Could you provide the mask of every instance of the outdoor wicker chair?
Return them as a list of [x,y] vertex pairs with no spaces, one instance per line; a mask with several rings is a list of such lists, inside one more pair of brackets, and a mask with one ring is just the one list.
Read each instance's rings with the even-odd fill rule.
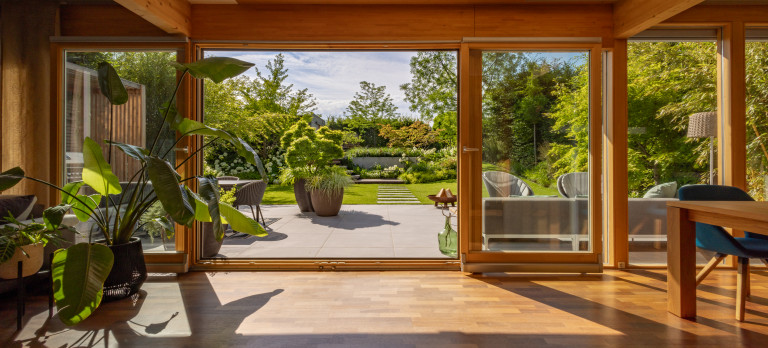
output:
[[[260,204],[264,196],[267,185],[263,180],[257,180],[238,188],[235,192],[235,199],[234,206],[238,207],[242,205],[246,205],[250,207],[253,215],[257,222],[260,221],[264,226],[265,221],[260,208]],[[254,206],[256,206],[256,210],[254,212]]]
[[533,196],[534,192],[524,181],[513,175],[505,172],[497,171],[487,171],[482,174],[483,182],[491,197],[527,196]]

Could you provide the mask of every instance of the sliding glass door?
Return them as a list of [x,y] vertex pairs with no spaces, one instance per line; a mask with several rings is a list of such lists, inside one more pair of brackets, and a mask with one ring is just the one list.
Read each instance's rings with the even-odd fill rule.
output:
[[546,45],[527,47],[476,44],[468,47],[468,63],[463,65],[468,81],[462,85],[467,117],[461,128],[461,168],[467,172],[466,190],[474,193],[462,202],[466,208],[462,217],[470,232],[462,236],[462,265],[469,272],[526,270],[545,271],[599,271],[601,243],[600,216],[600,124],[599,89],[600,59],[598,48],[592,45],[576,45],[568,46]]

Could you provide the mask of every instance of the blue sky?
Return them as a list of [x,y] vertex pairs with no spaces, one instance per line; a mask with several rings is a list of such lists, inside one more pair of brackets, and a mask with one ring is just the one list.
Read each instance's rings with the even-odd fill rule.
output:
[[[325,118],[330,115],[341,115],[359,88],[359,81],[367,81],[379,86],[386,86],[386,90],[391,96],[400,113],[406,116],[415,115],[408,110],[409,104],[404,100],[405,94],[398,88],[401,84],[410,82],[410,59],[417,52],[349,52],[309,51],[293,52],[282,52],[285,58],[285,66],[288,70],[287,82],[294,85],[294,90],[306,88],[317,100],[316,112]],[[280,52],[274,51],[217,51],[208,53],[217,56],[229,56],[253,63],[262,73],[266,72],[265,64]],[[256,76],[255,70],[251,69],[244,74],[252,78]]]

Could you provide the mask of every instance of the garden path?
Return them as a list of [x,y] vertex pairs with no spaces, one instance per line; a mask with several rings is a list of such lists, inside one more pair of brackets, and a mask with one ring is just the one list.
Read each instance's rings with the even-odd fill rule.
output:
[[422,204],[405,185],[379,185],[377,195],[377,204]]

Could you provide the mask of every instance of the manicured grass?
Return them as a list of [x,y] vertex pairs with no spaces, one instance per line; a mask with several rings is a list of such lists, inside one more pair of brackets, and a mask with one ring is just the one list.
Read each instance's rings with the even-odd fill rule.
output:
[[[351,205],[358,204],[376,204],[377,200],[378,184],[355,184],[345,189],[343,204]],[[455,194],[459,194],[456,180],[446,180],[438,182],[417,184],[404,184],[423,204],[435,204],[426,195],[437,194],[441,188],[449,189]],[[268,185],[262,204],[296,204],[292,186],[276,185]],[[536,183],[525,178],[520,178],[524,181],[531,187],[536,195],[559,195],[555,188],[544,187]],[[503,171],[503,169],[491,164],[483,163],[483,171],[498,170]],[[482,184],[483,197],[489,197],[488,192]]]

